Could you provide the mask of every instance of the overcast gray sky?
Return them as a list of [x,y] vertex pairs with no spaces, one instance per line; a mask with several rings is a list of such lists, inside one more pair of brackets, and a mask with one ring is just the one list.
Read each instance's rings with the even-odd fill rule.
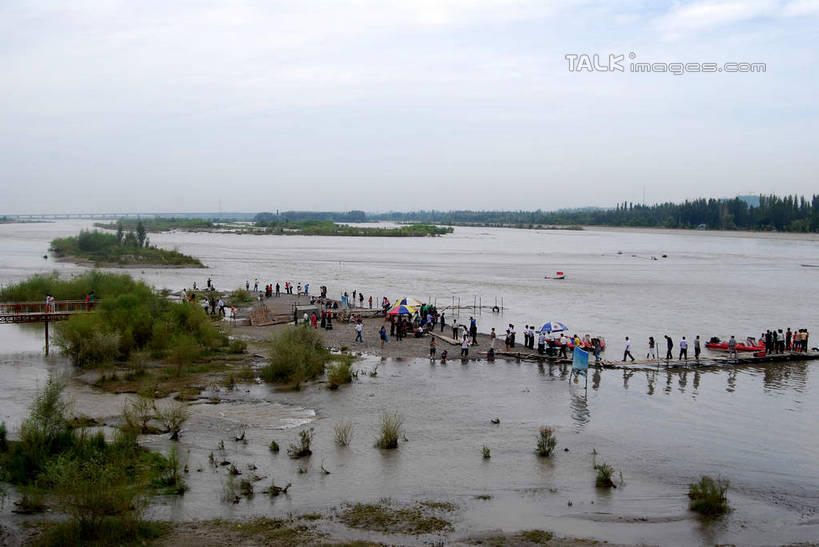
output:
[[[595,205],[606,206],[625,200],[652,202],[743,193],[811,193],[819,191],[819,70],[819,0],[663,2],[469,0],[237,1],[9,1],[0,1],[0,214],[34,212],[160,212],[365,209],[371,211],[426,208],[549,209]],[[765,73],[633,73],[630,62],[766,63]],[[566,54],[624,55],[624,72],[570,72]]]

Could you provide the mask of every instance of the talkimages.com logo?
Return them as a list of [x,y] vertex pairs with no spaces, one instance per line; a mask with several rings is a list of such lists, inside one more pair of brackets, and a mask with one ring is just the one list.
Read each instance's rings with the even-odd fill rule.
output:
[[689,73],[755,73],[766,72],[766,63],[756,62],[727,62],[723,63],[711,62],[647,62],[637,61],[637,54],[631,51],[628,55],[622,54],[610,54],[606,57],[598,54],[564,54],[570,72],[607,72],[614,73],[619,72],[642,73],[667,73],[678,75]]

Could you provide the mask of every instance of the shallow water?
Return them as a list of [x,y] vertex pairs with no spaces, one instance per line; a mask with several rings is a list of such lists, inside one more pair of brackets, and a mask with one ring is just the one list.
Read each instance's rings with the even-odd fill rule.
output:
[[[165,500],[152,509],[154,516],[186,519],[326,510],[348,501],[435,499],[457,502],[456,535],[496,529],[547,528],[563,534],[625,542],[766,544],[815,540],[819,535],[819,472],[815,418],[819,409],[819,386],[811,371],[819,362],[666,372],[603,371],[590,377],[588,388],[568,382],[561,368],[505,361],[434,364],[424,360],[386,360],[366,356],[355,366],[368,370],[379,364],[376,378],[361,374],[358,381],[333,393],[318,385],[296,393],[278,393],[261,384],[212,394],[224,401],[217,405],[196,405],[179,447],[189,460],[191,490],[181,499]],[[378,296],[397,286],[414,296],[461,294],[462,302],[474,294],[503,296],[507,309],[501,318],[485,312],[478,318],[482,330],[508,322],[557,319],[616,341],[628,333],[636,338],[635,355],[648,334],[662,335],[664,325],[673,335],[752,334],[773,326],[815,326],[819,274],[799,264],[817,262],[817,243],[809,238],[761,238],[682,233],[602,231],[546,232],[457,228],[450,237],[416,240],[391,240],[184,234],[154,235],[153,240],[201,257],[211,270],[138,270],[134,272],[160,287],[178,288],[211,275],[219,286],[231,287],[262,273],[289,272],[292,280],[309,279],[312,287],[327,283],[331,294],[359,287]],[[41,330],[1,325],[0,396],[3,418],[14,430],[37,387],[51,369],[65,367],[60,358],[43,359]],[[42,260],[41,244],[58,235],[76,232],[79,222],[0,227],[0,280],[5,283],[55,266]],[[293,483],[289,495],[272,500],[262,494],[236,505],[219,502],[227,473],[208,465],[208,455],[224,439],[225,457],[245,471],[251,462],[265,478],[256,488]],[[705,525],[687,512],[687,484],[703,473],[731,479],[730,501],[735,511],[717,523]],[[373,448],[380,412],[397,410],[404,418],[408,442],[388,453]],[[75,387],[69,392],[79,411],[114,420],[124,398]],[[593,452],[622,472],[625,485],[608,493],[594,489]],[[289,460],[284,450],[305,422],[315,428],[314,455],[308,460]],[[558,453],[549,461],[534,456],[536,429],[545,423],[558,427]],[[343,417],[355,422],[354,442],[348,450],[333,446],[333,424]],[[570,275],[565,282],[542,280],[543,275],[559,268]],[[172,446],[165,438],[150,438],[146,443],[162,451]],[[243,424],[248,425],[246,445],[231,440]],[[267,450],[271,438],[278,441],[283,451],[274,456]],[[484,462],[479,448],[489,445],[493,458]],[[665,253],[671,258],[654,262],[641,257]],[[78,266],[60,263],[59,270],[78,271]]]

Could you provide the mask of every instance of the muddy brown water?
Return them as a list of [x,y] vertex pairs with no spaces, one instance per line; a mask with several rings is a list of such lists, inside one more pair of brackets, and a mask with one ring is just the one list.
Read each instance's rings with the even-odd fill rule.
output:
[[[816,541],[819,536],[819,440],[815,423],[819,402],[814,362],[649,373],[606,370],[590,377],[588,389],[568,381],[560,367],[510,361],[431,364],[425,359],[388,360],[366,355],[355,366],[366,371],[378,366],[377,377],[361,374],[356,382],[335,392],[316,384],[300,392],[279,393],[264,385],[249,385],[233,391],[213,390],[221,404],[195,406],[178,447],[188,462],[190,490],[180,499],[158,499],[149,512],[153,517],[185,520],[331,511],[343,503],[391,498],[403,502],[424,499],[455,502],[453,538],[488,530],[550,529],[560,534],[628,543],[696,544],[705,543],[763,544]],[[505,316],[479,315],[481,330],[510,321],[561,319],[615,340],[628,333],[641,342],[663,320],[673,334],[755,332],[770,326],[815,326],[818,280],[797,264],[818,257],[815,240],[611,231],[559,234],[556,247],[573,240],[571,247],[543,256],[537,246],[552,233],[456,228],[456,238],[401,242],[224,236],[208,234],[170,234],[162,236],[213,264],[212,271],[190,273],[199,279],[208,274],[238,285],[255,267],[308,273],[333,290],[401,285],[428,286],[467,295],[481,287],[505,293]],[[14,432],[33,395],[51,371],[70,369],[59,356],[43,358],[41,329],[2,325],[0,329],[0,414]],[[78,222],[27,226],[0,236],[2,282],[15,280],[31,270],[50,268],[33,260],[43,249],[28,250],[20,241],[37,242],[76,231]],[[228,472],[208,465],[208,454],[225,442],[225,456],[247,475],[249,463],[257,466],[257,492],[271,483],[293,484],[288,495],[271,500],[264,493],[235,504],[220,501]],[[703,473],[730,479],[729,500],[735,511],[719,521],[705,523],[687,511],[687,485]],[[69,395],[78,411],[114,422],[126,398],[72,385]],[[373,448],[380,412],[398,411],[404,418],[407,441],[394,452]],[[307,460],[290,460],[284,451],[302,426],[315,428],[314,454]],[[624,484],[611,492],[594,488],[594,458],[622,471]],[[546,424],[557,427],[558,449],[552,460],[534,456],[537,428]],[[674,263],[659,264],[615,254],[620,249],[674,249]],[[181,289],[186,271],[135,271],[157,285]],[[351,419],[356,426],[351,448],[333,445],[333,425],[340,419]],[[558,290],[533,276],[547,269],[567,269],[575,280]],[[144,439],[149,447],[166,452],[173,443],[160,436]],[[5,503],[0,520],[13,526],[22,522]],[[480,248],[508,250],[502,258],[490,259]],[[230,440],[246,424],[247,445]],[[277,456],[268,451],[271,438],[283,447]],[[553,267],[573,255],[576,267]],[[491,448],[491,460],[480,457],[483,444]],[[57,268],[77,272],[77,266],[60,264]],[[369,266],[380,254],[386,263]]]

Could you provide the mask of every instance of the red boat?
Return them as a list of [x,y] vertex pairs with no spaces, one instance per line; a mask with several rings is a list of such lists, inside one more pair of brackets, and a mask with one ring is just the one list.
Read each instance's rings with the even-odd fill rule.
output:
[[[748,337],[745,342],[736,341],[736,352],[765,352],[765,347],[764,343],[758,342],[752,337]],[[712,337],[710,341],[705,344],[706,348],[718,351],[729,351],[728,342],[726,341],[722,341],[715,337]]]

